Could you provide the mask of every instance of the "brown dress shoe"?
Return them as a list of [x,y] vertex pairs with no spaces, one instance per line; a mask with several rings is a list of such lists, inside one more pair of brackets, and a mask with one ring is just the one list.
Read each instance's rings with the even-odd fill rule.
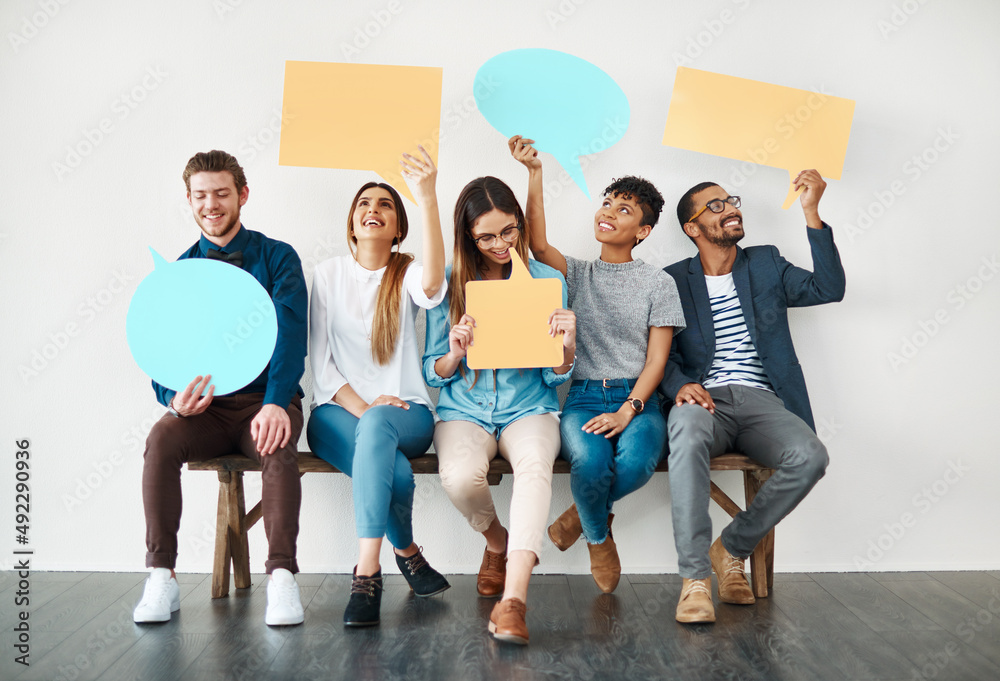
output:
[[493,597],[501,594],[504,588],[506,572],[506,553],[493,553],[486,548],[477,577],[477,591],[482,596]]
[[720,536],[711,546],[709,556],[713,570],[716,574],[718,581],[718,588],[720,601],[732,604],[746,605],[755,603],[755,598],[744,570],[744,559],[733,556],[723,547]]
[[590,555],[591,569],[594,580],[603,593],[612,593],[619,583],[621,571],[621,565],[609,523],[608,537],[602,544],[587,544]]
[[710,623],[716,621],[714,606],[711,597],[711,577],[698,580],[684,578],[681,594],[676,610],[676,621],[684,623]]
[[499,641],[521,645],[527,645],[529,641],[529,635],[525,620],[526,610],[526,604],[516,597],[499,601],[494,607],[491,613],[488,629],[495,639]]
[[549,537],[555,546],[561,551],[565,551],[577,541],[582,533],[582,528],[579,516],[575,504],[573,504],[555,521],[549,526],[547,532]]

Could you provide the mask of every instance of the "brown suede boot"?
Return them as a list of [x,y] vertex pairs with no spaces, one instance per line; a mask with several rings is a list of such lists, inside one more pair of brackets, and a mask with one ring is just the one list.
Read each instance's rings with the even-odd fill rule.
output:
[[684,578],[682,589],[675,615],[677,621],[684,623],[708,623],[715,622],[716,617],[711,596],[711,577],[698,580]]
[[577,541],[582,533],[582,528],[579,516],[575,504],[573,504],[548,527],[548,536],[556,547],[561,551],[565,551]]
[[587,544],[590,555],[591,569],[592,575],[596,583],[603,593],[612,593],[620,582],[621,566],[616,546],[610,528],[610,521],[613,515],[609,519],[609,529],[607,539],[602,544]]
[[721,541],[721,537],[714,542],[710,548],[709,556],[713,570],[716,574],[718,581],[718,589],[720,601],[732,604],[746,605],[755,603],[755,596],[748,582],[744,569],[744,559],[735,557],[728,553]]

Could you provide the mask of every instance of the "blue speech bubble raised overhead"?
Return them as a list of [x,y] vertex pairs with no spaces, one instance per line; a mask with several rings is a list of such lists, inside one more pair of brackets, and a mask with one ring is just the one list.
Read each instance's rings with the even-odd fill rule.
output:
[[224,262],[199,258],[192,258],[169,263],[153,250],[154,270],[140,283],[131,300],[126,321],[127,340],[133,357],[141,369],[155,381],[175,391],[181,391],[198,375],[211,374],[216,396],[230,394],[249,384],[264,370],[272,356],[277,338],[277,320],[274,305],[268,293],[254,277],[240,268]]
[[499,54],[482,65],[476,74],[474,92],[478,108],[490,124],[508,138],[518,134],[535,140],[535,148],[553,155],[588,197],[590,196],[578,157],[599,152],[615,144],[624,134],[629,124],[630,110],[628,100],[623,91],[609,75],[590,62],[562,52],[545,49],[518,49]]

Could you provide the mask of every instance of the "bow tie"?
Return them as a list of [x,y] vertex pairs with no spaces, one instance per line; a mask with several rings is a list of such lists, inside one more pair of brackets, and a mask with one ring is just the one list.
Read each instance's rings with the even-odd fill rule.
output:
[[238,267],[242,267],[243,261],[243,256],[242,251],[236,251],[232,253],[227,253],[223,251],[215,249],[208,249],[207,254],[207,258],[210,259],[224,261],[234,265]]

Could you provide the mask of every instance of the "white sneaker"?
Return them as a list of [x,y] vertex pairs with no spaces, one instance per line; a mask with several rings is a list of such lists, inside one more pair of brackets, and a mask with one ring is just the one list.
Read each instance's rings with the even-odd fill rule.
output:
[[180,610],[179,586],[176,579],[172,578],[170,569],[164,568],[154,568],[146,581],[143,596],[134,611],[133,621],[137,623],[164,622],[171,620],[171,613]]
[[272,571],[267,588],[267,608],[265,618],[265,623],[270,626],[293,625],[301,624],[304,620],[304,610],[300,599],[299,588],[292,573],[288,570],[283,568],[277,568]]

